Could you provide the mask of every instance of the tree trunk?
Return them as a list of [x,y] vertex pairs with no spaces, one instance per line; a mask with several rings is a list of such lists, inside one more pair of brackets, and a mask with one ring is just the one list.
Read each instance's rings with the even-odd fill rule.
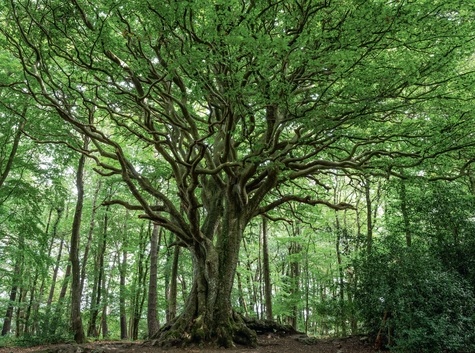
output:
[[13,316],[14,306],[18,289],[17,285],[13,285],[10,292],[9,298],[9,302],[5,316],[1,334],[3,336],[7,335],[10,331],[11,329],[11,325]]
[[15,258],[15,263],[13,271],[12,284],[9,297],[9,300],[3,324],[1,335],[4,336],[10,332],[12,323],[15,304],[17,298],[17,294],[19,294],[22,283],[23,270],[23,266],[24,258],[23,260],[24,245],[24,237],[21,233],[18,240],[18,254]]
[[267,236],[267,218],[263,216],[262,221],[262,240],[263,262],[263,268],[264,286],[265,296],[266,318],[268,320],[273,320],[272,305],[272,290],[270,278],[270,269],[269,256]]
[[35,272],[32,285],[31,286],[29,299],[24,318],[24,333],[26,334],[32,332],[32,327],[30,327],[30,320],[32,311],[34,311],[35,300],[35,298],[37,302],[40,299],[36,297],[38,280],[39,276],[39,270],[35,268]]
[[150,255],[150,268],[149,285],[148,296],[147,317],[148,337],[151,337],[158,332],[159,326],[158,316],[157,311],[157,303],[158,297],[157,288],[158,274],[157,272],[158,268],[157,264],[158,260],[159,229],[158,224],[154,224],[151,238]]
[[[77,196],[77,201],[73,221],[71,237],[70,255],[71,271],[72,274],[71,279],[71,327],[74,339],[77,343],[84,343],[86,340],[83,327],[81,313],[81,289],[80,266],[79,254],[80,236],[80,232],[82,216],[82,212],[84,199],[84,173],[86,156],[81,155],[79,160],[76,178]],[[88,139],[84,138],[84,149],[87,149]]]
[[130,325],[129,334],[133,341],[138,339],[140,321],[142,316],[145,299],[148,295],[147,278],[148,274],[150,254],[145,257],[147,246],[150,242],[149,232],[144,231],[143,222],[140,230],[139,243],[136,254],[136,261],[137,267],[134,273],[130,302],[131,300],[130,311]]
[[[99,333],[98,328],[96,323],[98,318],[103,294],[102,292],[104,279],[104,258],[106,249],[107,241],[108,220],[109,210],[109,206],[107,206],[104,215],[102,236],[98,247],[98,251],[96,255],[95,268],[95,275],[93,291],[91,298],[90,319],[88,328],[87,335],[93,337],[98,337]],[[92,230],[92,224],[91,227]]]
[[238,271],[236,274],[237,278],[237,282],[239,297],[239,304],[243,311],[245,316],[249,315],[248,314],[248,310],[245,298],[244,297],[244,291],[243,291],[241,275]]
[[[291,315],[289,318],[289,324],[297,331],[298,324],[299,310],[298,305],[300,294],[300,261],[295,258],[301,251],[301,244],[297,241],[291,241],[289,248],[289,254],[291,258],[289,266],[290,291],[291,303]],[[297,227],[296,232],[293,236],[298,236],[300,232],[299,224]]]
[[[99,193],[101,189],[102,184],[101,180],[99,180],[94,194],[90,219],[89,227],[86,244],[82,258],[81,279],[81,286],[80,284],[81,293],[83,292],[86,275],[86,265],[89,257],[89,253],[92,241],[95,226],[97,209],[98,209],[97,205],[97,201]],[[107,213],[110,207],[106,207],[106,214],[105,218],[107,218]],[[106,229],[107,225],[102,229]]]
[[[120,286],[119,290],[119,294],[120,298],[119,297],[120,333],[120,339],[128,339],[127,324],[126,308],[125,301],[126,303],[125,296],[126,275],[127,257],[127,251],[124,243],[122,253],[122,260],[119,261],[119,269],[120,275],[119,286]],[[125,240],[125,233],[124,238]]]
[[342,335],[346,337],[346,325],[345,300],[345,286],[343,265],[342,258],[341,244],[343,241],[343,236],[346,229],[342,228],[340,224],[339,218],[337,212],[335,212],[336,234],[337,235],[335,244],[336,250],[339,278],[339,310],[338,308],[339,316],[339,320],[342,330]]
[[[32,319],[33,320],[32,327],[30,332],[33,334],[39,334],[40,330],[40,305],[44,305],[43,300],[44,295],[46,290],[48,274],[46,271],[45,273],[41,275],[41,283],[38,292],[38,297],[33,304],[33,308]],[[60,219],[56,219],[53,224],[53,228],[51,236],[50,234],[49,236],[50,228],[53,216],[53,211],[56,210],[58,215],[62,212],[62,208],[52,206],[50,210],[47,225],[46,224],[45,234],[47,234],[50,240],[48,245],[47,258],[51,258],[53,248],[57,235],[57,227]],[[55,266],[56,271],[51,282],[52,282],[52,286],[56,286],[57,270]],[[51,300],[46,307],[46,316],[50,316],[50,310]],[[44,333],[49,324],[42,322],[41,325],[41,329]]]
[[109,336],[109,330],[107,318],[107,304],[103,305],[102,312],[101,323],[102,335],[103,339],[107,339]]
[[62,283],[61,288],[56,307],[54,313],[51,317],[47,317],[47,327],[50,335],[54,335],[56,330],[61,323],[61,319],[63,311],[63,304],[64,304],[68,286],[70,282],[71,270],[71,265],[72,264],[68,263]]
[[[103,281],[103,285],[104,301],[102,309],[101,325],[102,331],[102,337],[105,339],[109,337],[108,315],[108,294],[112,278],[110,275],[106,286],[106,280]],[[118,257],[116,254],[113,258],[112,262],[111,269],[114,269],[115,267],[116,262],[118,262]]]
[[172,320],[176,317],[177,309],[177,294],[178,290],[177,286],[178,274],[178,269],[180,253],[180,246],[174,246],[173,251],[172,265],[171,269],[169,289],[167,295],[168,306],[167,315],[167,322]]
[[365,177],[364,181],[364,185],[366,205],[367,221],[366,219],[367,227],[367,234],[366,239],[367,243],[367,247],[366,249],[368,253],[370,253],[372,249],[373,239],[373,231],[372,208],[372,201],[370,191],[371,193],[371,186],[370,179],[369,177]]
[[22,287],[21,287],[17,304],[16,317],[16,326],[15,335],[17,338],[23,335],[25,330],[25,316],[23,308],[24,306],[28,291],[28,290]]
[[17,153],[20,141],[23,131],[22,131],[26,123],[26,119],[24,118],[26,114],[26,106],[22,113],[22,119],[19,124],[13,140],[12,147],[10,153],[3,169],[4,170],[0,170],[0,189],[8,177],[10,172],[13,165],[14,160]]
[[218,346],[231,347],[236,343],[251,345],[256,345],[256,334],[246,326],[241,317],[233,311],[231,303],[231,291],[233,286],[234,276],[238,259],[239,246],[244,228],[244,221],[237,213],[229,210],[225,214],[215,246],[209,237],[202,237],[199,242],[195,242],[187,248],[191,252],[193,263],[193,284],[182,313],[174,320],[163,327],[155,337],[160,345],[166,346],[191,343],[192,342],[215,342]]
[[[47,302],[47,307],[48,311],[51,306],[53,300],[57,277],[61,260],[62,255],[62,251],[64,244],[64,237],[61,237],[60,242],[59,248],[55,264],[53,271],[52,281]],[[58,226],[63,212],[63,208],[59,207],[56,208],[57,216],[53,226],[53,233],[51,237],[56,238]]]
[[[257,289],[254,281],[251,274],[255,271],[252,266],[252,264],[251,260],[248,255],[246,261],[246,272],[245,279],[247,290],[247,292],[249,296],[249,300],[248,311],[255,311],[255,309],[257,301]],[[246,254],[249,254],[249,253],[246,240],[244,238],[243,243],[243,247],[245,250]]]

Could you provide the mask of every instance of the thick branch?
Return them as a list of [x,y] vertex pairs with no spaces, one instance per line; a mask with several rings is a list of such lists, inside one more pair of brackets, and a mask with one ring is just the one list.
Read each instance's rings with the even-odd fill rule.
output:
[[254,214],[255,217],[260,214],[264,214],[276,208],[285,203],[294,202],[302,203],[314,206],[315,205],[324,205],[330,208],[338,211],[351,209],[354,210],[355,208],[353,205],[343,202],[336,204],[323,200],[315,200],[308,196],[306,197],[302,197],[295,195],[286,195],[277,200],[274,201],[262,207],[258,208]]

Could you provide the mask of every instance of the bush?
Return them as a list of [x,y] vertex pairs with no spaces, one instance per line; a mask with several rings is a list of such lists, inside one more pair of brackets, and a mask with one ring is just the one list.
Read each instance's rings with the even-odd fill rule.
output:
[[59,333],[55,334],[51,334],[42,336],[38,335],[24,335],[16,339],[13,343],[13,345],[23,347],[29,347],[48,344],[53,344],[62,343],[73,342],[73,338],[72,334]]
[[462,352],[475,350],[475,301],[472,288],[457,274],[443,269],[439,262],[432,257],[422,248],[415,246],[408,248],[396,242],[385,241],[374,248],[371,254],[359,261],[356,265],[359,269],[360,277],[359,286],[355,294],[355,300],[366,328],[375,338],[379,334],[394,351],[407,352]]

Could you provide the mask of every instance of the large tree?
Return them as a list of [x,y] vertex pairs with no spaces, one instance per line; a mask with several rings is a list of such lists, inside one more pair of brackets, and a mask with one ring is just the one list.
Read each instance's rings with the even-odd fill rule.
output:
[[[419,166],[422,172],[428,159],[434,168],[438,156],[459,152],[459,168],[453,176],[463,172],[471,160],[462,150],[472,144],[467,127],[474,126],[464,90],[473,82],[467,59],[473,52],[474,21],[470,17],[474,12],[472,2],[422,0],[418,1],[342,0],[245,1],[241,0],[152,1],[10,0],[1,8],[5,46],[23,65],[24,81],[8,87],[31,96],[52,119],[60,119],[91,140],[90,147],[80,151],[97,162],[97,171],[105,176],[119,175],[137,201],[137,205],[114,199],[110,202],[143,211],[143,216],[175,234],[180,245],[188,249],[193,257],[194,279],[184,310],[176,319],[163,327],[157,337],[160,342],[214,341],[228,347],[235,342],[255,344],[255,335],[232,310],[231,293],[243,230],[253,217],[268,214],[285,203],[300,202],[312,205],[323,204],[339,210],[352,206],[327,199],[324,174],[360,172],[390,176],[407,167]],[[164,180],[171,185],[164,191]]]

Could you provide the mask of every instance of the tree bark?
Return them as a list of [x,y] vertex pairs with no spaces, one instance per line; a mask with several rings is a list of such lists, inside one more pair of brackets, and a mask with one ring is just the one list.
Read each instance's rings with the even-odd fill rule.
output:
[[180,253],[180,246],[174,246],[173,249],[172,262],[170,278],[169,285],[169,289],[167,295],[168,308],[167,313],[167,321],[172,321],[176,316],[177,312],[177,308],[178,278],[178,269]]
[[[339,281],[339,310],[339,320],[342,330],[342,335],[346,337],[346,323],[344,303],[344,299],[346,290],[345,289],[344,274],[342,258],[341,243],[344,241],[343,236],[346,229],[341,227],[339,217],[335,211],[336,237],[336,241],[335,243],[337,259],[339,278],[338,283]],[[338,331],[338,324],[337,329]]]
[[[102,337],[105,339],[109,337],[108,315],[108,294],[112,277],[109,277],[109,279],[106,286],[106,282],[104,279],[103,284],[104,302],[103,304],[101,322],[102,333]],[[115,255],[112,262],[111,269],[115,268],[115,265],[118,260],[118,256],[116,255]]]
[[30,320],[32,312],[34,311],[35,299],[38,301],[40,299],[36,297],[38,280],[39,276],[39,270],[35,268],[33,281],[31,286],[29,298],[28,303],[24,317],[24,328],[23,332],[26,334],[30,332],[32,332],[32,327],[30,327]]
[[132,283],[133,292],[131,297],[130,314],[130,327],[129,334],[132,340],[137,340],[139,332],[139,324],[142,316],[145,299],[148,295],[148,290],[147,279],[149,267],[150,254],[145,257],[147,245],[150,241],[149,232],[144,231],[143,223],[140,230],[139,245],[136,254],[136,261],[137,267],[134,273],[133,284]]
[[19,294],[17,304],[16,313],[16,317],[15,324],[16,322],[15,337],[18,337],[17,338],[23,335],[24,331],[24,313],[23,308],[27,294],[28,290],[20,286],[19,290]]
[[103,339],[107,339],[109,336],[109,328],[107,318],[107,305],[105,304],[102,309],[101,323],[102,335]]
[[244,297],[244,292],[242,286],[242,282],[241,275],[238,270],[238,272],[236,274],[237,279],[237,283],[239,296],[239,303],[245,316],[249,315],[248,314],[248,310],[245,298]]
[[262,240],[263,262],[263,266],[264,286],[265,296],[266,318],[268,320],[273,320],[272,303],[272,290],[270,276],[270,268],[269,255],[267,233],[267,218],[263,216],[262,221]]
[[[126,306],[125,289],[126,281],[127,255],[126,244],[122,244],[122,258],[119,262],[119,272],[120,276],[119,283],[120,288],[119,289],[119,294],[120,298],[119,298],[120,334],[121,339],[128,339],[127,324]],[[123,238],[124,243],[127,235],[126,234],[124,232]]]
[[4,336],[10,333],[15,305],[17,299],[17,295],[20,293],[21,289],[23,270],[23,261],[24,263],[23,255],[25,243],[24,242],[24,237],[21,233],[18,240],[18,254],[15,258],[13,273],[12,282],[7,309],[6,311],[3,325],[1,335]]
[[154,337],[163,346],[167,346],[197,342],[215,342],[218,346],[231,347],[236,343],[251,345],[256,345],[256,333],[248,328],[240,316],[232,310],[231,295],[238,258],[240,241],[241,241],[245,223],[244,217],[239,215],[241,211],[230,207],[224,212],[223,221],[220,225],[216,245],[206,236],[202,237],[199,242],[194,242],[187,247],[192,256],[193,266],[193,284],[182,313],[162,328]]
[[157,305],[158,295],[157,290],[158,272],[157,274],[158,268],[157,264],[158,260],[159,227],[157,224],[153,224],[153,229],[151,237],[150,245],[150,266],[149,285],[148,294],[147,317],[148,337],[151,337],[158,332],[159,326],[157,311]]
[[[85,155],[80,155],[76,177],[77,201],[73,221],[71,237],[70,255],[71,271],[71,326],[75,341],[78,343],[83,343],[87,340],[84,332],[81,314],[81,289],[80,266],[79,254],[80,236],[80,232],[84,199],[84,177],[85,163],[86,159]],[[88,138],[84,138],[84,149],[87,149],[88,142]]]
[[14,160],[17,153],[20,141],[23,131],[22,131],[26,123],[26,119],[24,118],[26,114],[26,108],[24,108],[22,115],[22,119],[18,126],[17,130],[13,139],[12,149],[11,147],[10,153],[3,169],[4,170],[0,170],[0,188],[1,188],[8,176],[10,172],[13,165]]
[[9,297],[9,301],[7,309],[5,316],[1,334],[3,336],[7,335],[10,331],[11,329],[11,325],[13,316],[14,306],[18,289],[17,285],[13,285],[11,289]]
[[[289,324],[297,331],[298,322],[299,310],[296,298],[300,296],[300,262],[294,257],[300,253],[302,248],[299,242],[292,240],[289,246],[289,254],[291,258],[289,266],[290,290],[291,302],[291,316],[287,319],[289,319]],[[294,236],[299,236],[300,230],[298,223]]]
[[[59,269],[61,259],[62,255],[62,251],[64,244],[64,240],[62,236],[61,238],[59,248],[55,264],[53,271],[52,281],[47,301],[47,309],[50,308],[53,300],[57,277]],[[63,208],[57,206],[56,210],[57,214],[56,219],[53,225],[53,229],[52,234],[53,239],[56,237],[57,233],[58,226],[63,212]]]
[[[86,265],[89,257],[89,253],[92,241],[95,226],[97,209],[98,209],[97,205],[97,201],[99,193],[101,189],[102,183],[100,179],[97,184],[97,187],[94,193],[92,208],[89,225],[89,227],[86,244],[82,258],[81,279],[81,283],[80,287],[82,292],[84,288],[84,284],[86,276]],[[106,207],[106,218],[107,216],[107,212],[110,207]]]
[[[106,249],[107,241],[108,224],[109,206],[107,206],[104,215],[102,236],[98,248],[95,264],[95,275],[93,291],[91,299],[90,318],[87,335],[93,337],[99,337],[99,331],[96,323],[98,318],[103,294],[102,292],[104,279],[104,258]],[[83,277],[81,280],[81,286],[83,283]],[[92,223],[91,228],[92,230]]]
[[372,249],[373,239],[373,231],[372,208],[372,201],[370,191],[371,193],[371,187],[370,178],[365,176],[364,181],[364,186],[366,205],[366,211],[367,216],[366,223],[367,228],[366,243],[367,247],[366,248],[367,253],[370,253]]

